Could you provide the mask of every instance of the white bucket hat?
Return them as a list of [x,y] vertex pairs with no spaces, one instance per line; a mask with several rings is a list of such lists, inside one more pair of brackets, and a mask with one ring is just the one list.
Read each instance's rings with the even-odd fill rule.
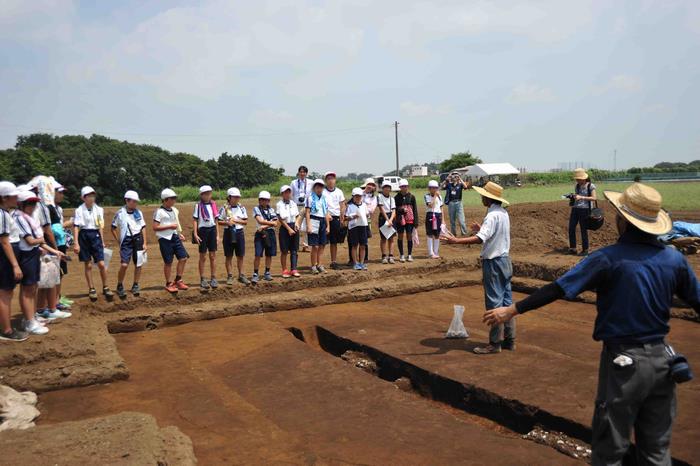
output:
[[435,180],[430,180],[428,184],[428,188],[439,188],[439,183]]
[[357,196],[355,195],[361,196],[365,193],[363,191],[361,188],[357,187],[352,189],[352,196]]
[[139,202],[140,200],[139,196],[137,192],[133,190],[128,190],[124,195],[124,199],[128,199],[133,200]]
[[387,186],[391,188],[392,186],[391,182],[387,180],[384,180],[382,184],[382,188],[387,187]]
[[284,192],[289,190],[290,191],[292,190],[291,186],[287,185],[282,185],[280,189],[280,194],[284,193]]
[[96,194],[96,192],[93,188],[89,186],[86,186],[81,189],[81,198],[83,198],[90,194]]
[[200,194],[213,191],[212,187],[209,185],[203,185],[199,188],[199,192]]
[[399,183],[399,187],[406,186],[410,185],[409,184],[408,180],[404,179],[400,179]]
[[230,197],[241,197],[241,194],[239,189],[234,187],[227,189],[227,196]]
[[170,198],[177,197],[177,195],[174,190],[170,189],[171,188],[167,188],[161,191],[161,199],[164,200]]
[[325,187],[325,182],[321,179],[315,179],[313,183],[314,186],[319,184]]
[[0,197],[18,196],[20,192],[14,184],[8,181],[0,181]]
[[269,192],[267,191],[261,191],[259,194],[258,199],[265,199],[270,200],[271,198],[271,196]]

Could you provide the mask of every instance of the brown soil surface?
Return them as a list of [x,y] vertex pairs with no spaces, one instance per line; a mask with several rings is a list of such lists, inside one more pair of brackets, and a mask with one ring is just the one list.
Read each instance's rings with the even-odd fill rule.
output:
[[2,452],[2,464],[47,466],[100,464],[105,465],[154,465],[189,466],[197,463],[193,453],[191,440],[175,427],[159,428],[152,416],[140,413],[125,412],[114,415],[65,423],[59,425],[46,425],[27,430],[7,431],[0,435],[0,448]]
[[[116,335],[119,347],[131,370],[130,381],[45,393],[40,398],[41,421],[43,425],[136,409],[153,415],[161,425],[175,425],[191,438],[200,464],[320,463],[329,464],[567,464],[570,460],[552,449],[523,440],[519,436],[490,430],[464,416],[397,388],[297,340],[284,328],[264,314],[200,322],[149,332]],[[337,318],[351,317],[344,311],[339,311]],[[295,310],[290,316],[304,312]]]

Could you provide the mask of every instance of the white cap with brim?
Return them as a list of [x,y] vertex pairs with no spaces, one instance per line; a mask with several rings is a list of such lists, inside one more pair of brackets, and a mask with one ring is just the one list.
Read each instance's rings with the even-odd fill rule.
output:
[[81,189],[81,198],[83,198],[90,194],[96,194],[96,192],[93,188],[89,186],[86,186]]
[[261,191],[259,194],[258,199],[263,199],[270,200],[271,198],[271,196],[269,192],[267,191]]
[[662,201],[662,197],[657,190],[641,183],[633,183],[624,192],[604,191],[604,195],[622,216],[630,223],[642,231],[655,235],[662,235],[667,233],[672,230],[673,225],[672,220],[668,213],[661,207]]
[[386,187],[390,187],[391,189],[392,185],[390,181],[383,181],[382,186],[382,188]]
[[291,186],[287,185],[282,185],[280,189],[280,194],[284,193],[286,191],[290,191],[292,190]]
[[56,183],[54,188],[55,192],[65,192],[66,190],[66,189],[62,184],[58,183]]
[[376,189],[376,185],[377,186],[375,181],[374,178],[373,178],[369,177],[371,178],[366,178],[364,182],[364,186],[370,185],[370,184],[375,186]]
[[213,191],[212,187],[209,185],[204,185],[199,188],[199,192],[200,194]]
[[161,191],[161,199],[164,200],[169,198],[173,198],[177,197],[177,195],[174,190],[170,189],[171,188],[167,188]]
[[124,199],[133,200],[138,202],[140,200],[139,196],[137,192],[133,190],[128,190],[124,195]]
[[401,179],[399,182],[399,187],[406,186],[410,185],[409,184],[408,180],[404,179]]
[[435,180],[430,180],[428,184],[428,188],[439,188],[439,183]]
[[241,197],[241,194],[239,189],[234,187],[227,189],[227,196],[230,197]]
[[0,181],[0,197],[5,197],[18,196],[20,192],[17,188],[12,182],[6,181]]
[[324,173],[324,179],[327,179],[329,177],[337,177],[336,173],[332,171],[331,171]]
[[325,186],[325,182],[323,180],[319,179],[315,179],[313,183],[314,186],[319,185],[326,187]]
[[476,192],[482,196],[498,201],[505,205],[509,204],[507,200],[502,197],[503,193],[503,188],[499,185],[490,181],[485,184],[483,188],[476,186],[472,187]]
[[358,187],[354,188],[353,188],[352,192],[352,196],[361,196],[364,194],[362,189]]
[[18,202],[26,203],[27,202],[38,202],[40,199],[36,194],[31,191],[25,190],[18,192]]

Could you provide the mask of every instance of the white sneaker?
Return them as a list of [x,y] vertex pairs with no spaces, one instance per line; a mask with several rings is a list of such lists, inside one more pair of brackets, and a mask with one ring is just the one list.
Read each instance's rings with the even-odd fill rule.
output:
[[388,264],[388,256],[387,258],[386,256],[382,258],[381,263],[384,264]]
[[413,262],[413,258],[412,255],[408,255],[407,260],[407,262]]
[[24,325],[24,330],[31,334],[37,335],[41,335],[45,334],[49,332],[48,328],[40,324],[35,318],[30,321],[25,320]]
[[52,314],[57,318],[67,318],[72,316],[72,313],[70,312],[63,311],[59,310],[55,310],[50,314]]
[[406,262],[405,261],[405,256],[403,255],[401,255],[399,261],[402,263]]

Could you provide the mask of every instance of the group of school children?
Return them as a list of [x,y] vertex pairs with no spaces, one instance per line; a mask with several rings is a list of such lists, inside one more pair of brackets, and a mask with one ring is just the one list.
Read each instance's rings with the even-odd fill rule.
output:
[[[399,193],[392,195],[390,183],[384,182],[379,191],[374,180],[369,178],[359,187],[353,189],[349,201],[336,185],[336,174],[328,171],[323,179],[307,180],[308,169],[302,165],[293,184],[282,186],[276,208],[271,206],[271,193],[261,190],[253,215],[256,227],[254,238],[254,270],[250,279],[246,276],[243,262],[246,250],[244,229],[248,222],[248,214],[241,201],[239,188],[229,188],[225,205],[219,207],[213,199],[211,186],[205,185],[200,188],[200,198],[192,211],[193,231],[191,241],[198,246],[200,286],[202,292],[217,288],[216,254],[220,238],[224,252],[228,286],[234,283],[233,259],[235,255],[239,282],[246,285],[272,280],[271,263],[279,248],[283,278],[299,277],[298,265],[299,249],[310,250],[310,274],[320,274],[326,271],[323,261],[326,244],[330,246],[330,269],[340,269],[337,254],[339,245],[347,240],[349,247],[349,266],[358,271],[367,270],[368,240],[373,234],[372,217],[376,214],[382,264],[395,264],[394,244],[398,244],[399,262],[412,262],[414,244],[417,240],[418,214],[416,198],[409,190],[408,180],[401,180]],[[22,341],[29,334],[48,334],[47,322],[69,317],[71,301],[61,295],[60,283],[54,289],[38,288],[42,254],[60,258],[61,276],[67,274],[67,251],[72,227],[73,250],[82,262],[90,301],[99,299],[92,275],[93,263],[98,267],[104,297],[110,301],[115,295],[108,286],[104,236],[104,211],[96,202],[97,193],[89,186],[83,187],[80,194],[83,201],[70,221],[64,221],[61,206],[65,188],[52,179],[54,202],[46,203],[33,184],[17,186],[7,181],[0,182],[0,339]],[[122,299],[127,297],[124,281],[129,264],[135,264],[131,295],[140,296],[139,280],[148,249],[145,218],[138,206],[140,200],[137,192],[130,190],[124,194],[125,205],[117,211],[111,224],[111,234],[119,245],[119,266],[116,293]],[[187,290],[183,277],[188,254],[176,202],[177,194],[169,187],[161,192],[162,204],[154,213],[152,226],[164,264],[165,289],[171,293]],[[444,206],[437,182],[431,181],[424,199],[427,210],[425,221],[429,258],[438,258],[439,238]],[[16,285],[20,285],[20,305],[23,317],[20,330],[13,329],[10,321],[12,296]],[[264,256],[264,272],[260,274],[260,264]],[[176,258],[177,262],[174,277],[172,267]],[[205,272],[208,257],[209,275]]]

